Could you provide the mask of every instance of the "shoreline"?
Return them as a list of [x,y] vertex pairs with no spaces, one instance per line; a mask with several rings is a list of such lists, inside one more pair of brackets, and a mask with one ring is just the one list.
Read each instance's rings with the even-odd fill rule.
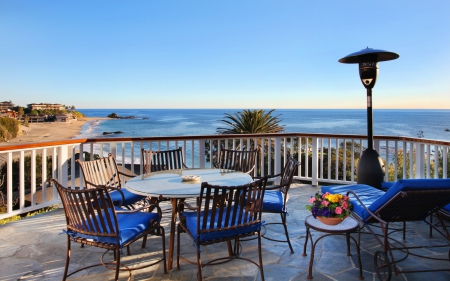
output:
[[32,123],[29,124],[30,127],[20,126],[20,128],[24,133],[11,140],[7,142],[0,142],[0,146],[5,146],[31,143],[49,141],[53,141],[73,139],[75,136],[80,135],[82,128],[86,123],[90,122],[94,122],[100,119],[106,119],[104,118],[90,117],[86,117],[75,120],[75,119],[68,122],[54,122]]

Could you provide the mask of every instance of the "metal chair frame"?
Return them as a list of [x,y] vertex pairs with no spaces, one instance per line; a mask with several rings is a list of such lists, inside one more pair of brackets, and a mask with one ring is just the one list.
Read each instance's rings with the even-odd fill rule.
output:
[[[241,186],[216,186],[203,182],[197,203],[195,207],[182,200],[179,204],[179,212],[180,221],[177,227],[177,268],[180,269],[180,259],[188,263],[197,265],[198,270],[197,279],[202,281],[202,268],[209,265],[218,265],[236,259],[240,259],[245,260],[254,264],[260,269],[261,279],[264,281],[264,277],[261,248],[262,204],[267,179],[266,178]],[[228,256],[219,258],[203,263],[202,264],[200,247],[221,242],[227,242],[228,248]],[[242,246],[239,241],[242,237],[247,237],[257,235],[258,243],[258,263],[252,260],[240,256]],[[197,258],[195,262],[184,258],[180,253],[180,233],[187,233],[194,242],[196,246]],[[186,214],[183,212],[184,208],[193,211],[196,218],[196,231],[197,235],[193,234],[186,225]],[[214,235],[207,238],[201,238],[203,235]],[[234,248],[230,247],[234,241]]]
[[[129,271],[129,279],[132,275],[131,270],[141,269],[162,262],[164,265],[164,273],[167,273],[165,249],[165,241],[164,228],[160,225],[161,215],[161,211],[159,207],[155,205],[150,205],[142,208],[131,210],[116,210],[106,186],[100,186],[93,188],[76,190],[62,186],[60,183],[53,179],[51,181],[56,187],[61,198],[66,217],[67,251],[64,273],[62,280],[82,270],[93,267],[102,265],[109,269],[115,270],[115,280],[118,280],[119,271]],[[154,234],[162,237],[162,258],[152,262],[139,266],[131,267],[121,264],[121,249],[142,238],[144,241],[142,247],[144,248],[146,244],[148,234]],[[118,243],[121,231],[118,221],[119,216],[128,216],[132,219],[133,214],[149,208],[157,212],[157,220],[153,219],[149,220],[148,225],[144,230],[129,241],[122,244]],[[75,242],[105,249],[107,250],[101,257],[99,264],[95,264],[80,268],[68,273],[71,254],[71,242]],[[104,257],[110,250],[114,251],[114,262],[105,262]]]

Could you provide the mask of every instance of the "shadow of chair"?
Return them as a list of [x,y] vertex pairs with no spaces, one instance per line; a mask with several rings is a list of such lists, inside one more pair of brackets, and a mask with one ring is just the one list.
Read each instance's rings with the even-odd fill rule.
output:
[[[259,268],[262,280],[264,281],[261,246],[261,228],[263,223],[261,219],[262,203],[267,179],[264,178],[243,186],[216,186],[203,182],[201,188],[197,202],[197,206],[192,206],[185,202],[180,202],[179,207],[180,213],[179,215],[180,221],[177,228],[177,268],[180,269],[180,259],[188,263],[197,265],[198,270],[197,279],[202,281],[202,268],[208,265],[214,265],[221,264],[236,259],[245,260],[254,264]],[[227,242],[228,248],[228,256],[219,258],[203,263],[201,259],[201,246],[208,245],[222,242]],[[239,239],[245,237],[253,236],[256,235],[258,240],[258,263],[252,260],[240,256],[242,249]],[[180,234],[186,232],[193,241],[196,248],[197,258],[195,262],[184,258],[180,253]],[[231,246],[234,241],[234,247]],[[183,210],[186,206],[187,210]]]
[[218,162],[216,168],[227,170],[233,170],[243,172],[248,174],[253,177],[253,173],[256,165],[256,160],[258,149],[252,150],[239,150],[221,149]]
[[[158,206],[153,205],[133,210],[119,210],[114,206],[109,192],[106,187],[100,186],[93,188],[77,190],[64,187],[55,180],[51,180],[58,191],[64,208],[67,229],[64,231],[67,235],[67,252],[64,273],[62,280],[84,269],[102,265],[110,269],[115,269],[115,280],[118,280],[119,271],[129,271],[129,278],[131,278],[131,270],[141,269],[158,263],[163,261],[164,267],[164,273],[167,273],[166,265],[165,246],[164,228],[160,226],[161,215],[161,211]],[[121,263],[121,250],[142,237],[146,241],[148,233],[162,236],[162,259],[153,260],[143,265],[130,268]],[[68,273],[71,253],[71,242],[79,243],[101,248],[106,249],[106,252],[101,256],[100,263],[87,266]],[[114,255],[115,261],[104,262],[104,259],[107,252],[114,251]],[[153,212],[142,212],[142,209],[152,208]]]
[[277,239],[273,237],[269,237],[266,232],[263,236],[266,239],[277,242],[287,242],[289,246],[291,253],[295,253],[291,244],[287,227],[287,203],[289,198],[288,193],[293,180],[295,174],[300,163],[291,156],[289,156],[286,162],[282,173],[274,175],[267,176],[269,180],[271,179],[275,179],[279,181],[279,184],[268,186],[266,188],[263,205],[263,213],[271,213],[280,214],[281,222],[270,222],[265,224],[265,227],[272,224],[282,224],[284,229],[285,236],[285,240]]
[[[449,271],[450,268],[432,269],[427,270],[417,269],[401,269],[396,265],[405,260],[410,255],[419,258],[444,261],[448,262],[449,258],[436,258],[431,255],[421,254],[419,250],[450,246],[450,236],[439,229],[426,219],[435,213],[441,222],[442,220],[439,210],[450,203],[450,179],[403,179],[398,181],[385,191],[367,185],[361,184],[338,186],[322,186],[322,192],[341,193],[345,192],[353,206],[352,215],[368,233],[372,234],[374,238],[383,249],[375,252],[374,261],[375,270],[380,280],[391,280],[393,270],[396,275],[403,273],[434,271]],[[405,222],[423,221],[443,236],[447,240],[444,245],[431,244],[411,246],[400,242],[392,237],[395,232],[400,231],[405,232]],[[404,227],[395,229],[391,226],[397,222],[401,222]],[[371,229],[379,224],[380,234]]]

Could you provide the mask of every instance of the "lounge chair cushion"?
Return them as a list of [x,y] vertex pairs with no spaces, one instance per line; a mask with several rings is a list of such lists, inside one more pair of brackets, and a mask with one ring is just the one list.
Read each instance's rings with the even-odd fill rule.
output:
[[[262,223],[254,224],[248,226],[240,227],[235,229],[215,231],[201,234],[199,236],[197,233],[197,212],[184,212],[183,215],[186,220],[186,226],[187,228],[194,238],[196,242],[198,237],[199,242],[204,242],[223,238],[230,237],[242,234],[255,232],[261,230]],[[210,228],[211,211],[208,216],[208,221],[207,228]],[[217,214],[215,219],[213,228],[218,228],[217,221]],[[203,213],[202,211],[200,221],[204,220],[203,219]],[[224,227],[224,219],[220,227]],[[237,226],[237,220],[235,224]]]
[[[364,205],[371,211],[375,213],[377,211],[397,194],[402,191],[421,190],[427,189],[434,190],[445,189],[450,188],[450,179],[401,179],[389,187],[386,192],[382,191],[370,186],[361,184],[333,187],[323,187],[322,192],[338,193],[342,194],[344,189],[353,190],[358,196]],[[353,205],[353,212],[357,214],[361,219],[366,220],[370,217],[370,215],[355,198],[350,197],[350,201]],[[390,185],[386,184],[383,186],[387,187]]]
[[132,193],[126,189],[121,187],[120,191],[124,194],[125,202],[122,203],[122,197],[119,191],[114,191],[110,192],[110,196],[114,204],[126,206],[131,205],[146,198],[146,196],[143,196]]
[[[322,193],[328,192],[333,194],[338,193],[344,195],[350,190],[355,192],[358,196],[362,203],[372,211],[369,207],[378,199],[385,194],[385,192],[371,186],[363,184],[357,184],[353,185],[328,186],[321,187]],[[364,219],[369,217],[370,215],[358,201],[352,196],[350,196],[350,201],[353,205],[353,212],[359,216]]]
[[[159,215],[157,213],[139,212],[134,212],[129,214],[117,214],[118,223],[120,231],[119,236],[119,241],[118,242],[121,247],[126,243],[133,239],[144,231],[150,227],[150,220],[158,220]],[[106,237],[87,235],[77,233],[73,231],[69,231],[68,234],[71,236],[76,237],[76,236],[88,239],[92,239],[93,241],[106,243],[113,244],[117,244],[116,237]],[[110,230],[109,226],[107,226],[108,233]],[[115,227],[114,222],[112,227]]]
[[266,190],[264,194],[263,205],[263,212],[268,212],[281,213],[286,211],[284,208],[284,193],[283,193],[278,190]]

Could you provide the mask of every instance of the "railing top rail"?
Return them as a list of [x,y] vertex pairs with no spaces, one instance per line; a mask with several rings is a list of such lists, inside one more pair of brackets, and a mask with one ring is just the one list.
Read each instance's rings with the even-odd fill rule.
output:
[[[147,137],[129,137],[107,138],[85,138],[65,140],[41,142],[0,146],[0,152],[29,149],[51,147],[65,145],[85,143],[98,143],[121,142],[134,142],[157,141],[172,141],[211,139],[209,140],[224,139],[240,139],[263,138],[290,137],[314,137],[323,138],[346,139],[366,139],[367,135],[337,134],[307,133],[301,133],[294,132],[290,133],[280,133],[258,134],[234,134],[212,135],[182,136],[169,136]],[[403,141],[416,142],[439,145],[450,146],[450,141],[435,140],[420,138],[397,136],[374,136],[374,139],[397,141]]]

